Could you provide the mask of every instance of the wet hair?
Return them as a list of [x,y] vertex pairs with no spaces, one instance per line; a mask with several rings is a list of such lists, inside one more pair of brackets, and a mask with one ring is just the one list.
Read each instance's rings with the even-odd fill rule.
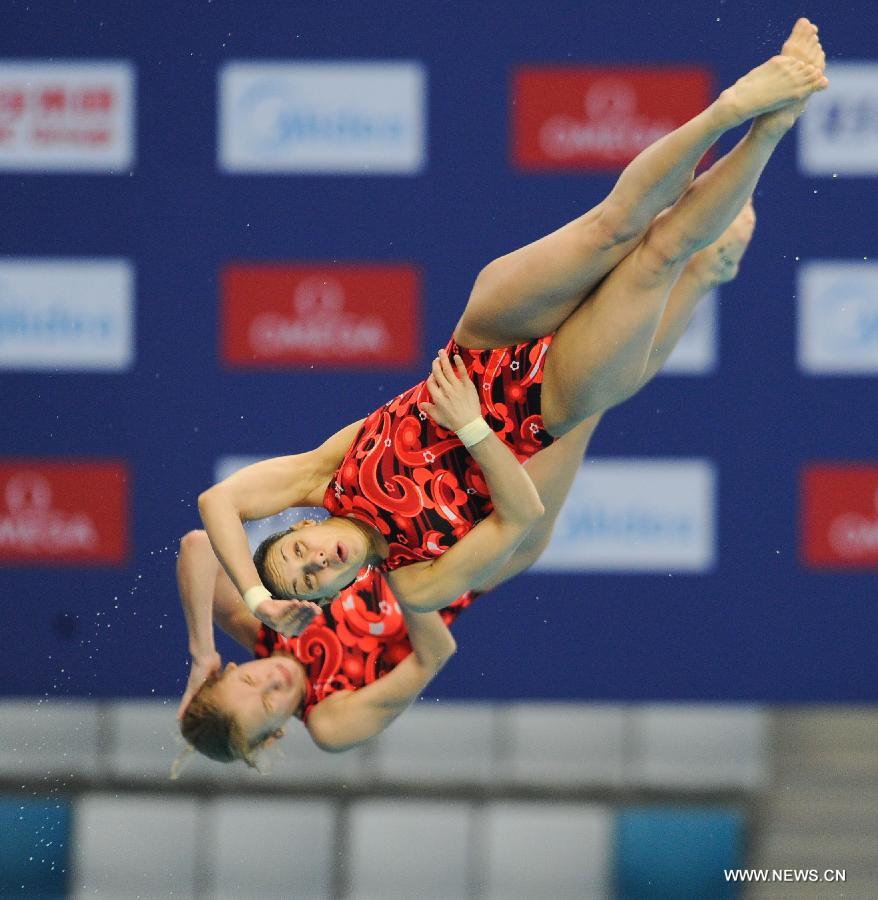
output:
[[186,708],[180,726],[183,737],[194,749],[213,760],[226,763],[241,759],[252,768],[258,767],[255,752],[268,735],[262,736],[255,743],[250,744],[242,728],[233,715],[222,708],[214,697],[216,687],[222,680],[225,673],[213,673],[204,683]]
[[253,561],[262,583],[271,593],[273,597],[280,599],[293,599],[293,594],[280,588],[278,584],[269,573],[266,564],[266,558],[270,550],[278,540],[289,533],[289,528],[285,530],[271,534],[260,543],[253,554]]

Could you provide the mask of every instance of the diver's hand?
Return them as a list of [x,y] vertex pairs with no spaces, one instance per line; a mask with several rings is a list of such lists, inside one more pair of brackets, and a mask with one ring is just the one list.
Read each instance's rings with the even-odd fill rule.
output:
[[319,606],[315,602],[300,600],[278,600],[273,598],[262,601],[256,609],[255,615],[264,624],[286,637],[294,636],[301,633],[321,611]]
[[480,404],[477,389],[470,378],[462,359],[458,354],[454,357],[454,367],[445,351],[441,349],[437,358],[433,361],[431,374],[426,382],[432,403],[421,403],[418,408],[428,415],[435,423],[448,430],[456,431],[481,416]]
[[181,720],[188,705],[206,680],[213,674],[220,672],[222,665],[221,656],[215,650],[196,659],[192,658],[189,677],[186,689],[179,705],[176,715],[177,720]]

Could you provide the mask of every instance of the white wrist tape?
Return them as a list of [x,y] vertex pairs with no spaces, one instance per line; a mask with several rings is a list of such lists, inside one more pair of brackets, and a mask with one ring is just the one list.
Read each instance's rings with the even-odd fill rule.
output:
[[244,602],[252,613],[255,615],[258,606],[266,599],[271,599],[272,595],[270,591],[261,584],[248,588],[243,595]]
[[492,429],[483,418],[479,417],[460,428],[456,432],[459,439],[466,448],[470,448],[492,433]]

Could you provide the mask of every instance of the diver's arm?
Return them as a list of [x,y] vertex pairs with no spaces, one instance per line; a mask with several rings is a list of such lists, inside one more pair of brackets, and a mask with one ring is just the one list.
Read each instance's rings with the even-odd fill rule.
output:
[[181,539],[176,568],[177,584],[186,623],[189,642],[189,651],[194,659],[206,656],[215,652],[212,616],[216,576],[219,566],[204,531],[191,531]]
[[317,449],[306,453],[270,459],[244,468],[205,491],[198,498],[199,512],[217,558],[242,596],[250,588],[262,584],[252,560],[243,522],[273,515],[291,506],[321,506],[326,485],[339,466],[362,423],[362,419],[339,431]]
[[198,532],[203,535],[215,562],[215,581],[213,603],[213,624],[246,650],[252,653],[262,623],[241,603],[240,595],[214,556],[205,532]]
[[418,613],[403,611],[413,651],[392,670],[372,683],[356,691],[336,692],[316,705],[308,717],[306,725],[313,740],[320,748],[330,752],[340,752],[356,746],[381,732],[416,700],[456,650],[456,643],[438,613]]
[[[529,459],[523,466],[535,485],[545,512],[526,533],[505,560],[496,565],[479,567],[467,589],[490,590],[530,567],[539,557],[548,545],[555,523],[581,464],[591,437],[601,418],[601,414],[596,414],[583,422]],[[456,562],[456,555],[446,559],[460,545],[455,545],[437,561]],[[413,567],[398,570],[400,575]],[[459,543],[465,544],[472,532]]]
[[443,608],[470,589],[497,581],[497,577],[528,533],[528,528],[520,526],[516,527],[503,523],[494,513],[475,526],[460,540],[435,560],[409,564],[388,573],[388,582],[402,607],[410,610],[424,612]]
[[188,703],[206,679],[221,668],[221,659],[215,648],[212,614],[216,574],[219,566],[204,532],[194,531],[182,537],[176,568],[178,588],[187,628],[191,661],[187,686],[177,711],[177,719],[181,717]]
[[492,433],[469,450],[480,464],[491,492],[495,510],[435,560],[404,565],[388,574],[388,581],[399,602],[409,609],[423,612],[440,609],[473,587],[495,580],[530,530],[542,517],[544,509],[533,483],[525,469],[497,436]]
[[[390,573],[388,580],[397,599],[407,608],[423,612],[440,609],[473,587],[495,577],[543,514],[544,508],[531,478],[506,445],[485,425],[485,436],[467,448],[480,467],[492,496],[493,512],[435,560],[406,565]],[[477,394],[459,357],[455,359],[456,373],[443,352],[433,364],[433,371],[427,383],[433,403],[420,405],[441,427],[456,430],[481,414]]]
[[589,441],[603,414],[596,414],[582,422],[526,461],[524,465],[537,490],[545,510],[544,515],[530,530],[504,566],[492,577],[481,580],[473,586],[480,591],[489,590],[530,567],[540,556],[548,544],[555,524],[588,448]]
[[[482,420],[479,424],[484,430],[483,435],[467,445],[467,450],[479,465],[490,492],[494,517],[498,525],[511,530],[527,531],[543,513],[541,501],[532,480],[508,447]],[[453,365],[444,350],[440,350],[426,383],[433,403],[420,403],[419,408],[441,427],[463,434],[462,427],[471,428],[473,422],[482,418],[478,393],[459,355],[455,357]]]

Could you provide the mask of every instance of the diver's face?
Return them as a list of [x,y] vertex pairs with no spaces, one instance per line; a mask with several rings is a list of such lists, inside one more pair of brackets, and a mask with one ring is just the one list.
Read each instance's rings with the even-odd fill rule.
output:
[[334,596],[354,579],[369,557],[369,543],[363,531],[345,519],[333,517],[317,524],[304,526],[281,537],[272,545],[265,559],[265,566],[273,581],[289,595],[302,600],[318,600]]
[[281,729],[300,706],[306,690],[304,674],[301,668],[290,658],[278,655],[237,665],[233,663],[228,664],[222,678],[213,689],[213,700],[232,714],[243,730],[248,742],[253,746]]

